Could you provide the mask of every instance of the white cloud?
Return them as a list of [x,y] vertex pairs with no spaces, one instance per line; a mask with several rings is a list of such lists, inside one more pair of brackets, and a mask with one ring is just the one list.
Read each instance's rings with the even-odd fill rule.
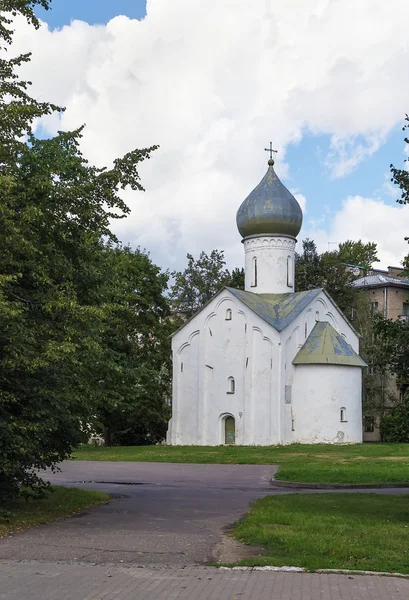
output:
[[[299,240],[307,238],[314,239],[320,251],[335,250],[338,244],[347,240],[361,240],[365,242],[376,242],[381,263],[375,263],[380,267],[384,268],[388,266],[399,266],[404,256],[409,255],[409,244],[403,240],[409,235],[409,206],[393,205],[388,204],[379,199],[365,198],[358,196],[351,196],[344,201],[341,210],[336,213],[330,221],[327,230],[311,227],[308,223],[299,236]],[[299,246],[298,251],[302,250]]]
[[[334,177],[350,171],[375,150],[389,130],[401,121],[409,103],[409,78],[404,76],[409,60],[407,40],[408,0],[321,0],[282,2],[263,0],[249,4],[248,0],[220,0],[211,3],[198,0],[147,0],[147,16],[141,22],[118,16],[105,26],[92,26],[79,21],[51,33],[45,25],[37,32],[18,21],[16,51],[34,50],[32,63],[26,67],[36,96],[67,106],[60,123],[56,117],[47,118],[43,124],[51,134],[59,128],[70,129],[87,123],[82,147],[90,160],[101,165],[133,148],[159,143],[162,147],[140,170],[147,194],[126,194],[133,211],[131,217],[114,225],[123,240],[146,247],[156,261],[165,266],[179,265],[186,252],[224,248],[231,262],[242,264],[242,250],[235,224],[235,213],[241,202],[262,177],[267,156],[262,150],[271,139],[278,150],[277,169],[280,176],[286,175],[285,146],[300,139],[305,131],[330,134],[333,142],[326,163]],[[297,184],[289,164],[290,184]]]
[[330,146],[330,150],[325,160],[325,164],[333,178],[338,178],[343,177],[353,171],[360,163],[379,149],[382,139],[380,135],[368,135],[365,143],[358,142],[354,136],[347,139],[334,135],[331,140]]

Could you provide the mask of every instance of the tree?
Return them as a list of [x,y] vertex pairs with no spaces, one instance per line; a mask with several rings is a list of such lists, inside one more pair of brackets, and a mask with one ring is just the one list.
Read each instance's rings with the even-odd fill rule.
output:
[[[401,204],[409,204],[409,171],[407,168],[399,169],[395,168],[392,163],[390,167],[392,175],[391,181],[401,189],[401,197],[396,201]],[[409,278],[409,253],[403,260],[404,270],[403,275]],[[409,116],[407,113],[405,118],[406,124],[402,127],[403,131],[409,130]],[[404,140],[407,145],[409,145],[409,137],[405,137]],[[409,164],[409,157],[404,162]],[[409,237],[405,237],[405,241],[409,241]]]
[[321,261],[314,241],[307,238],[302,241],[302,254],[295,253],[295,287],[296,291],[304,291],[321,287],[322,283]]
[[392,443],[409,443],[409,393],[406,393],[401,404],[393,407],[384,417],[381,422],[380,427],[382,441]]
[[[84,438],[83,428],[104,399],[111,406],[119,385],[121,397],[129,399],[139,382],[154,378],[149,362],[158,350],[154,343],[147,345],[148,334],[135,335],[136,326],[166,317],[166,307],[156,292],[147,309],[146,285],[141,296],[127,286],[127,263],[134,278],[138,260],[130,251],[116,246],[117,240],[110,230],[110,219],[125,217],[130,211],[120,196],[119,190],[128,186],[135,190],[143,190],[136,167],[139,162],[147,158],[156,147],[133,151],[114,161],[112,169],[98,168],[88,164],[78,148],[83,130],[59,134],[53,139],[37,140],[32,133],[33,119],[49,113],[57,107],[31,99],[27,93],[28,83],[19,80],[16,70],[30,55],[5,60],[3,47],[0,67],[0,334],[0,496],[11,496],[20,492],[22,485],[38,488],[44,484],[34,470],[54,466],[69,455],[73,446]],[[5,43],[12,42],[11,16],[21,13],[37,27],[33,9],[35,5],[50,6],[47,0],[3,1],[0,16],[0,32]],[[164,289],[164,279],[157,273],[159,289]],[[137,306],[139,321],[133,321],[132,312]],[[162,369],[163,353],[156,363]],[[155,279],[151,268],[150,281]],[[125,288],[126,298],[120,297]],[[115,280],[120,287],[113,288]]]
[[187,254],[188,264],[187,268],[182,272],[173,272],[174,282],[171,288],[170,298],[174,311],[185,319],[190,318],[199,310],[221,289],[230,281],[230,273],[225,267],[224,251],[212,250],[209,256],[203,250],[197,260],[191,254]]
[[136,445],[157,443],[165,437],[169,412],[166,402],[170,395],[171,367],[171,357],[169,337],[174,328],[169,318],[169,303],[164,294],[167,287],[168,275],[155,266],[146,254],[138,250],[134,251],[127,247],[106,248],[103,275],[106,288],[104,296],[111,300],[104,337],[107,358],[98,365],[99,386],[98,403],[94,424],[95,429],[101,433],[108,445]]
[[[392,175],[391,181],[400,188],[401,192],[401,197],[397,201],[398,203],[403,204],[409,204],[409,170],[404,168],[405,169],[399,169],[395,168],[391,163],[390,168]],[[402,131],[409,130],[409,115],[406,113],[405,119],[406,123],[402,126]],[[404,143],[409,144],[409,137],[404,137]],[[409,162],[409,156],[405,161],[406,163]]]
[[245,284],[245,273],[244,268],[234,268],[229,275],[225,283],[226,286],[231,287],[235,289],[244,290]]
[[374,262],[380,262],[377,255],[377,244],[373,242],[363,243],[360,239],[356,242],[348,239],[347,241],[339,244],[338,251],[338,256],[341,262],[352,265],[364,267],[365,271],[369,271],[371,269]]
[[317,251],[314,241],[307,239],[303,241],[303,250],[302,254],[296,254],[295,261],[295,279],[296,291],[303,291],[318,288],[324,288],[346,315],[351,315],[351,310],[354,306],[357,290],[351,287],[351,282],[353,278],[352,274],[345,268],[345,264],[340,259],[338,251],[330,252],[326,252],[320,255]]

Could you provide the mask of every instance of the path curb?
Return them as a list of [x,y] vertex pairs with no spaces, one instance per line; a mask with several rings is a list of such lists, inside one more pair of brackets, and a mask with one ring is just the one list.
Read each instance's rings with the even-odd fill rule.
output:
[[266,571],[292,573],[305,573],[310,572],[320,574],[343,574],[353,576],[353,575],[357,576],[361,575],[372,576],[395,577],[405,579],[409,579],[409,574],[396,573],[392,572],[384,572],[360,570],[334,569],[317,569],[313,571],[307,571],[307,569],[300,567],[285,566],[281,567],[273,566],[235,566],[231,567],[221,566],[219,570],[246,571]]
[[325,484],[315,483],[295,482],[272,479],[270,484],[274,487],[296,489],[326,489],[330,490],[341,489],[378,489],[409,488],[409,482],[405,483],[372,484]]

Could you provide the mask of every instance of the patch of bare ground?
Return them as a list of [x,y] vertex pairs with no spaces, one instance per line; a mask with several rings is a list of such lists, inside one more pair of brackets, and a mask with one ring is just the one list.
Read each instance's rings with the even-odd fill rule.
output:
[[247,545],[235,539],[228,534],[224,534],[221,542],[216,547],[214,551],[214,557],[217,563],[222,564],[231,564],[236,563],[246,558],[250,558],[259,556],[266,550],[261,546],[253,546]]

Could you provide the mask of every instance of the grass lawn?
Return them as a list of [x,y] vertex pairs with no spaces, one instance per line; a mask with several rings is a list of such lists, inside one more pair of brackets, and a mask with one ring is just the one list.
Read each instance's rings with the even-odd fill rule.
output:
[[73,455],[76,460],[119,461],[239,464],[276,464],[280,465],[276,478],[281,480],[314,483],[398,483],[409,482],[409,444],[359,444],[348,446],[324,445],[300,445],[264,447],[258,446],[218,446],[214,447],[176,446],[105,447],[96,447],[89,445],[83,445]]
[[269,496],[255,502],[246,518],[235,527],[232,535],[248,544],[261,545],[265,550],[263,555],[241,561],[243,565],[299,566],[311,570],[322,568],[370,570],[409,573],[409,495],[338,494],[309,494]]
[[0,515],[0,538],[14,532],[41,525],[55,520],[60,517],[65,517],[98,504],[104,503],[109,500],[109,496],[103,492],[53,486],[53,492],[48,494],[45,498],[28,500],[20,499],[12,504],[8,507],[3,507],[7,512]]

